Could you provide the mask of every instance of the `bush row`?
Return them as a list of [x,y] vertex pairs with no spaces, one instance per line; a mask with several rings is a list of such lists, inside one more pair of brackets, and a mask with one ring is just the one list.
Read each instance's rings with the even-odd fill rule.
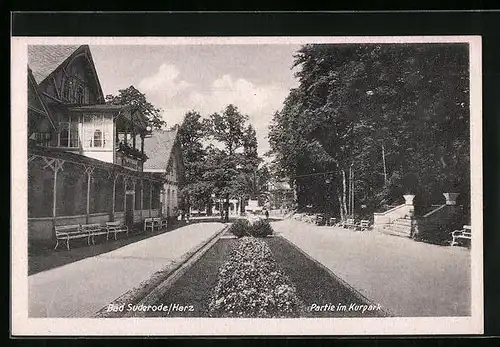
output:
[[269,236],[273,234],[273,230],[270,224],[267,220],[263,220],[261,219],[251,223],[246,219],[238,219],[232,224],[229,230],[236,236],[239,238],[246,236],[260,237],[264,237]]
[[210,315],[214,317],[248,317],[268,318],[299,317],[302,305],[298,297],[294,286],[286,276],[279,269],[266,242],[263,240],[251,237],[242,237],[236,242],[227,259],[220,267],[217,284],[213,291],[209,306]]

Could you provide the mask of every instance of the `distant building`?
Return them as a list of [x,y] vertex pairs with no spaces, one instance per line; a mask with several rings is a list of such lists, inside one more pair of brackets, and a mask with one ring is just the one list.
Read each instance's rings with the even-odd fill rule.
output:
[[149,158],[144,150],[145,142],[149,135],[147,117],[130,107],[105,104],[104,96],[90,50],[88,46],[28,46],[28,235],[29,241],[49,241],[54,237],[54,225],[101,223],[111,220],[119,220],[131,225],[142,222],[144,218],[162,214],[160,197],[163,187],[163,178],[143,169]]
[[162,215],[171,219],[177,216],[179,203],[179,191],[184,175],[184,169],[180,144],[178,140],[178,129],[174,128],[173,130],[165,131],[160,130],[152,132],[151,136],[145,139],[145,151],[148,155],[149,159],[144,164],[144,172],[152,173],[162,178],[164,181],[163,189],[161,195],[161,205]]
[[268,184],[268,188],[270,200],[270,205],[272,209],[283,209],[292,208],[294,205],[294,191],[286,180],[273,180]]

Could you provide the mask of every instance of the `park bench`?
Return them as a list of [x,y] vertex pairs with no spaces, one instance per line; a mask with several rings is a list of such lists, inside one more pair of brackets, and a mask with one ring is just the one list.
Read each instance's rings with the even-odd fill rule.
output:
[[129,231],[127,226],[123,224],[119,221],[115,221],[113,222],[106,222],[107,238],[108,241],[109,237],[109,233],[114,233],[114,236],[115,240],[117,239],[116,234],[120,232],[125,232],[128,236],[128,233]]
[[161,217],[149,217],[144,220],[144,231],[146,231],[149,229],[152,231],[154,231],[156,227],[159,230],[165,227],[166,228],[168,223],[166,219],[162,219]]
[[335,226],[337,223],[337,218],[332,217],[327,220],[327,225],[330,226]]
[[53,250],[57,249],[60,240],[65,240],[68,250],[70,249],[69,242],[70,239],[82,238],[86,237],[88,245],[90,245],[90,239],[92,235],[90,230],[82,229],[78,223],[74,225],[55,226],[56,244]]
[[157,218],[154,218],[159,226],[159,229],[167,228],[167,224],[168,224],[167,220],[160,217],[155,217]]
[[370,221],[368,220],[361,220],[359,224],[356,225],[356,229],[359,229],[361,231],[367,230],[370,226]]
[[158,222],[157,219],[153,218],[154,217],[149,217],[144,220],[144,229],[145,233],[148,229],[151,229],[152,233],[154,230],[154,228],[158,226]]
[[92,239],[92,243],[95,244],[95,236],[100,235],[108,234],[108,232],[106,228],[101,225],[97,223],[93,223],[91,224],[82,224],[81,227],[82,230],[89,232]]
[[459,244],[459,240],[471,240],[471,226],[469,225],[464,225],[462,230],[456,230],[452,232],[452,238],[451,246],[454,246]]
[[343,223],[343,227],[346,228],[356,228],[355,220],[353,219],[348,219]]

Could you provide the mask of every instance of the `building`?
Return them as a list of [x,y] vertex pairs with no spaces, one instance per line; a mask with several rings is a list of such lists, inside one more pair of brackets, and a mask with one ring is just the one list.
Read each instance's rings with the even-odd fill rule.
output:
[[122,221],[130,226],[141,223],[145,217],[161,215],[161,196],[163,188],[163,177],[143,170],[148,157],[144,149],[146,139],[150,136],[147,118],[137,110],[127,106],[106,104],[89,46],[55,46],[28,46],[28,53],[28,215],[28,238],[30,242],[53,241],[55,225],[101,223],[112,220]]
[[286,180],[272,180],[268,186],[270,201],[270,205],[272,209],[287,210],[293,208],[295,199],[294,195],[294,191],[290,185]]
[[177,217],[179,212],[180,188],[184,174],[184,169],[180,143],[177,136],[178,130],[176,126],[174,129],[167,131],[160,130],[152,132],[151,136],[146,138],[144,148],[149,158],[144,164],[143,171],[148,172],[163,178],[164,182],[161,194],[161,212],[163,216],[171,220]]

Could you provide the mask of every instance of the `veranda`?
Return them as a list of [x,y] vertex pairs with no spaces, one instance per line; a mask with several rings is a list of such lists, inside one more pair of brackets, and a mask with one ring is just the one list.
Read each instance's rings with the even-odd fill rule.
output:
[[139,226],[145,218],[158,216],[162,214],[162,206],[165,202],[160,199],[165,196],[162,191],[163,180],[161,175],[131,170],[121,166],[72,153],[51,149],[36,147],[29,147],[28,152],[28,242],[33,243],[47,243],[53,241],[55,225],[99,223],[103,224],[108,221],[120,221],[130,226]]

